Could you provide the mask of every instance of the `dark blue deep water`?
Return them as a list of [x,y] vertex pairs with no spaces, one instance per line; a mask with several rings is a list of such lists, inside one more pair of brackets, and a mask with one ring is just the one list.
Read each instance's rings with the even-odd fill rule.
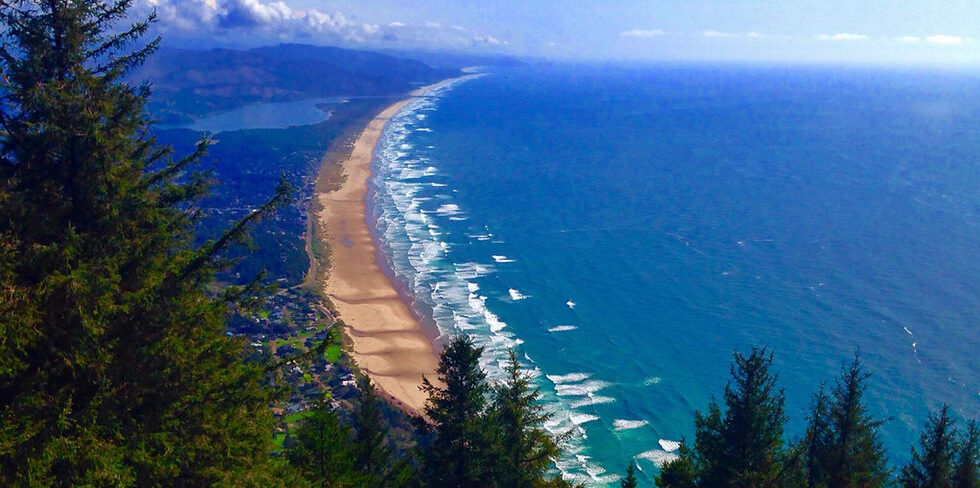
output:
[[575,433],[560,469],[600,483],[614,480],[634,456],[648,477],[665,454],[659,441],[693,437],[693,414],[722,392],[733,351],[764,343],[776,352],[775,367],[787,392],[788,437],[800,435],[811,396],[821,381],[833,381],[842,363],[859,350],[873,378],[867,402],[878,416],[890,418],[881,431],[894,463],[904,462],[928,411],[948,402],[961,417],[980,418],[980,79],[968,73],[729,65],[636,68],[558,67],[500,71],[444,89],[413,103],[392,121],[378,150],[372,203],[383,249],[396,275],[414,295],[417,308],[446,334],[463,331],[487,346],[486,369],[495,376],[506,347],[516,346],[544,392],[554,431]]

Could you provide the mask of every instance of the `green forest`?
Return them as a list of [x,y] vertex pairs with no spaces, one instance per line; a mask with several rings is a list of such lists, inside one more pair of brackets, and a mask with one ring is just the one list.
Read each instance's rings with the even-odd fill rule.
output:
[[[218,231],[201,236],[202,204],[215,184],[211,171],[199,163],[213,141],[201,138],[190,151],[179,152],[156,141],[147,109],[150,85],[132,83],[127,76],[153,56],[161,41],[147,36],[154,17],[130,23],[130,0],[22,0],[1,3],[0,88],[0,487],[332,487],[532,488],[577,486],[554,469],[564,438],[547,433],[536,387],[512,350],[505,380],[491,383],[479,365],[483,350],[463,335],[444,345],[436,377],[422,381],[429,399],[423,415],[395,435],[390,407],[361,375],[356,400],[339,407],[327,397],[296,418],[295,427],[276,446],[273,411],[289,393],[279,371],[295,359],[253,354],[243,339],[225,333],[232,311],[259,310],[272,289],[256,267],[236,267],[249,254],[236,251],[254,227],[291,203],[297,182],[284,177],[265,201]],[[980,428],[943,407],[923,422],[921,438],[905,466],[893,467],[881,446],[878,429],[887,419],[876,418],[862,403],[868,380],[859,355],[842,365],[840,377],[816,390],[803,439],[786,439],[784,397],[771,367],[773,353],[762,346],[735,355],[723,397],[695,415],[695,437],[655,475],[659,487],[980,487]],[[644,486],[632,461],[623,459],[621,487]],[[252,273],[234,285],[216,286],[216,278],[233,268]],[[318,347],[336,359],[332,333]]]

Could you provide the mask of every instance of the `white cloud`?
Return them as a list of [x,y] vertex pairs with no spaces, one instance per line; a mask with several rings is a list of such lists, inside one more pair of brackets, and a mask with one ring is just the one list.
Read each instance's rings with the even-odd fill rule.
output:
[[217,41],[249,38],[253,44],[270,41],[333,44],[358,44],[390,46],[390,42],[399,42],[402,46],[452,48],[477,47],[484,49],[497,49],[509,45],[507,41],[484,32],[475,32],[456,25],[443,29],[443,24],[432,22],[414,26],[398,21],[380,24],[351,19],[341,12],[328,13],[315,9],[298,9],[290,6],[295,0],[135,0],[133,15],[140,18],[155,9],[159,21],[154,27],[170,37],[190,36],[196,38],[211,36]]
[[821,40],[834,41],[848,41],[865,40],[869,38],[869,36],[863,34],[847,33],[835,33],[837,34],[829,35],[825,34],[817,36],[817,39]]
[[736,35],[731,33],[724,32],[713,30],[705,30],[700,33],[702,37],[730,37]]
[[478,44],[499,45],[503,44],[501,40],[489,35],[483,35],[481,36],[475,36],[471,39]]
[[293,18],[293,10],[282,1],[267,3],[262,3],[257,0],[229,0],[224,2],[219,20],[223,23],[233,26],[240,25],[258,25],[284,21]]
[[655,37],[665,35],[666,33],[665,31],[657,29],[658,30],[631,29],[633,30],[624,31],[620,33],[620,37]]
[[964,43],[964,38],[958,36],[942,35],[933,35],[925,37],[925,41],[930,44],[947,45],[960,45]]
[[759,33],[754,31],[742,33],[743,32],[729,32],[713,30],[704,30],[700,32],[700,36],[710,38],[747,38],[756,39],[771,38],[771,36]]
[[314,9],[306,12],[305,18],[308,26],[319,32],[340,32],[353,24],[340,12],[336,12],[332,14],[325,13]]

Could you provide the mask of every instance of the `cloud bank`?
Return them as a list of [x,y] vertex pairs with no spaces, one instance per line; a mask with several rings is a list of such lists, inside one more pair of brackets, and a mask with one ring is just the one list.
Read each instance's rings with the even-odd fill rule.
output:
[[632,29],[633,30],[624,31],[620,33],[620,37],[632,37],[645,38],[661,36],[666,34],[666,32],[658,29],[654,30]]
[[818,35],[816,39],[827,41],[853,41],[864,40],[869,39],[869,36],[863,34],[847,33],[837,33],[830,35],[826,34]]
[[959,45],[964,43],[965,39],[961,37],[957,36],[943,35],[931,35],[933,36],[928,36],[924,39],[927,43],[943,45]]
[[136,0],[135,14],[143,16],[155,10],[159,21],[156,27],[171,37],[209,37],[218,42],[250,43],[283,42],[305,42],[350,45],[444,48],[498,49],[508,45],[507,41],[486,33],[478,33],[460,26],[444,27],[441,23],[429,22],[416,26],[395,21],[382,25],[353,19],[338,11],[331,13],[315,9],[295,9],[283,0]]

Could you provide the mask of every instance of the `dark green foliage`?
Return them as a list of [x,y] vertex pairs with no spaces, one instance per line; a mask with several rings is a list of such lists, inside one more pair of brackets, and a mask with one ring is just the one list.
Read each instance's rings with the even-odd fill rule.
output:
[[[826,386],[822,383],[814,397],[806,433],[804,438],[795,454],[794,461],[800,460],[799,468],[804,479],[803,485],[809,488],[826,487],[829,479],[828,466],[828,461],[832,454],[833,434],[832,420],[830,418],[830,408],[831,398],[826,391]],[[794,462],[794,467],[798,466]]]
[[341,419],[340,413],[324,403],[316,406],[308,417],[303,420],[288,443],[286,455],[290,465],[296,469],[303,478],[313,486],[324,488],[405,488],[418,486],[418,479],[407,459],[397,459],[389,445],[389,431],[382,419],[379,401],[367,379],[360,381],[362,396],[353,417],[353,428]]
[[921,435],[919,449],[912,448],[912,460],[902,468],[900,478],[902,488],[947,488],[951,486],[956,436],[955,428],[948,407],[944,405],[938,414],[930,415],[925,428]]
[[326,404],[315,407],[312,414],[303,420],[287,450],[287,457],[291,466],[295,467],[304,478],[313,486],[321,488],[329,488],[379,486],[365,484],[365,476],[355,468],[356,456],[351,444],[352,434],[350,427],[342,425],[337,415]]
[[495,474],[499,487],[528,488],[541,486],[548,470],[559,453],[555,440],[543,427],[544,422],[549,418],[538,401],[541,394],[532,385],[529,377],[521,371],[521,366],[514,350],[510,350],[505,381],[494,389],[493,403],[489,418],[492,431],[498,436],[499,450],[502,455],[495,469]]
[[[787,449],[782,448],[782,426],[785,421],[782,391],[776,389],[775,376],[768,372],[773,356],[762,348],[754,348],[748,358],[736,353],[732,371],[733,380],[725,387],[726,408],[724,415],[715,401],[710,404],[708,414],[696,414],[697,441],[693,452],[682,443],[678,459],[665,464],[656,478],[656,485],[662,488],[769,487],[792,488],[874,488],[895,486],[880,439],[879,429],[883,423],[872,416],[862,401],[870,377],[858,357],[844,367],[830,395],[822,384],[815,395],[805,438]],[[980,428],[971,421],[965,433],[958,435],[948,408],[944,406],[938,414],[931,415],[921,436],[919,448],[912,448],[912,461],[902,468],[897,484],[903,488],[980,488]]]
[[656,485],[661,488],[695,488],[697,475],[692,459],[693,455],[688,447],[682,442],[678,455],[678,459],[665,463],[659,474],[655,479]]
[[863,404],[863,397],[869,376],[864,370],[859,359],[856,355],[854,361],[842,368],[842,374],[829,397],[821,386],[814,400],[814,404],[802,450],[808,487],[881,487],[886,485],[890,475],[885,454],[878,431],[883,421],[874,419]]
[[202,142],[190,157],[175,160],[148,135],[143,110],[147,89],[120,83],[120,78],[154,51],[157,41],[127,52],[147,30],[148,20],[120,30],[114,26],[125,18],[131,1],[53,0],[0,3],[4,42],[0,50],[3,95],[0,126],[0,399],[0,486],[275,486],[284,482],[270,460],[272,418],[268,406],[275,394],[264,386],[263,365],[243,362],[243,345],[222,333],[229,305],[258,294],[258,285],[230,289],[216,297],[206,291],[215,273],[227,264],[216,257],[243,236],[249,225],[286,201],[285,188],[261,208],[237,222],[228,232],[200,246],[192,245],[196,202],[209,188],[208,175],[188,169],[207,146]]
[[490,390],[478,361],[484,349],[476,347],[468,337],[458,336],[443,351],[437,371],[439,387],[424,377],[422,389],[429,395],[425,411],[436,436],[430,447],[423,452],[423,470],[424,480],[429,486],[443,488],[464,488],[488,486],[491,479],[491,468],[490,464],[492,444],[484,417],[487,406],[487,397]]
[[776,376],[769,371],[773,355],[764,348],[754,347],[747,357],[736,352],[731,370],[732,379],[725,389],[725,410],[724,415],[716,402],[710,403],[707,414],[697,413],[695,422],[696,436],[694,459],[700,486],[758,488],[778,486],[781,467],[783,426],[786,420],[784,412],[784,394],[776,385]]
[[539,394],[521,368],[514,351],[510,351],[510,359],[503,382],[491,390],[478,362],[484,349],[476,347],[468,337],[457,336],[441,354],[438,371],[440,386],[435,385],[424,377],[422,386],[429,396],[426,408],[426,426],[435,436],[422,452],[424,482],[430,487],[571,488],[576,486],[558,476],[548,478],[548,472],[559,453],[556,440],[542,428],[548,417],[538,402]]
[[958,446],[953,476],[952,485],[953,488],[980,488],[980,429],[976,421],[969,422]]
[[725,388],[725,413],[715,401],[710,402],[706,415],[698,412],[695,419],[696,438],[694,451],[682,445],[677,459],[665,465],[656,481],[661,488],[722,487],[748,487],[757,488],[786,486],[789,475],[783,470],[788,456],[783,447],[783,426],[786,422],[783,391],[776,386],[776,376],[769,371],[772,361],[772,353],[761,347],[754,347],[748,356],[736,353],[730,370],[732,378]]
[[407,459],[396,459],[390,446],[390,442],[387,428],[383,422],[378,398],[370,381],[366,377],[358,383],[363,394],[355,418],[356,433],[353,440],[354,467],[363,474],[366,487],[382,486],[393,488],[412,486],[413,478],[415,474]]
[[778,484],[783,488],[809,488],[807,477],[808,474],[805,443],[803,440],[797,443],[789,445],[783,454],[781,462],[782,464],[781,471],[778,480]]
[[626,476],[620,480],[620,484],[621,488],[637,488],[637,481],[635,477],[635,462],[631,461],[627,468],[626,472]]

